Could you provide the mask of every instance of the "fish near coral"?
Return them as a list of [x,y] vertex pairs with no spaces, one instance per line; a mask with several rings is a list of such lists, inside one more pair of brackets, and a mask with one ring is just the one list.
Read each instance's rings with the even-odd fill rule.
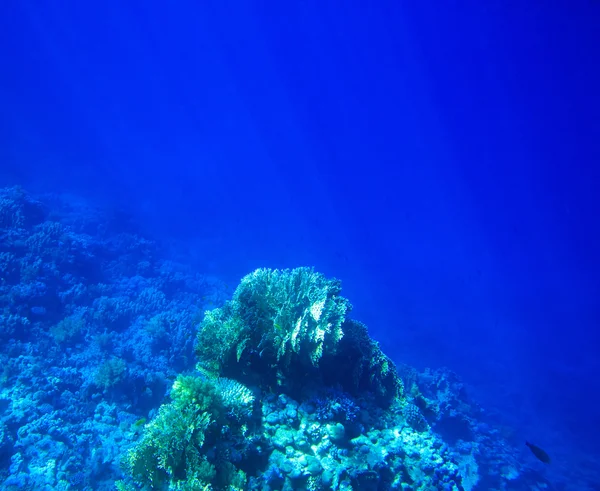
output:
[[546,464],[549,464],[551,460],[549,456],[544,450],[537,446],[527,441],[525,443],[526,445],[531,451],[535,456],[537,458],[542,462]]

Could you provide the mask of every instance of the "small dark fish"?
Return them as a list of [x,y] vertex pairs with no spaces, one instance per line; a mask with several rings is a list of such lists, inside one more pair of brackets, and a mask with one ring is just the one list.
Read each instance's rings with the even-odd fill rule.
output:
[[546,464],[549,464],[551,460],[549,456],[544,450],[537,446],[531,443],[526,441],[525,443],[526,445],[537,458],[542,462]]

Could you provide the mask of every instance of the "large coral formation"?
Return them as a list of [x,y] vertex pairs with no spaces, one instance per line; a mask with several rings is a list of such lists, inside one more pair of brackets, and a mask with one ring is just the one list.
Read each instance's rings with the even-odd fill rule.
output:
[[[221,308],[206,312],[197,338],[198,375],[178,378],[173,387],[170,404],[163,406],[127,459],[126,466],[135,483],[164,489],[252,489],[275,490],[426,489],[430,486],[443,486],[448,489],[464,489],[457,459],[443,443],[432,435],[417,406],[404,400],[401,380],[394,365],[369,336],[364,325],[348,318],[349,302],[340,295],[340,283],[329,279],[307,267],[293,270],[258,270],[244,278],[230,301]],[[255,400],[254,394],[242,382],[251,384],[258,395],[256,416],[252,417],[251,407]],[[211,411],[196,400],[213,401]],[[223,400],[232,399],[237,402],[226,404]],[[181,403],[183,393],[187,402]]]
[[376,343],[369,337],[365,326],[347,318],[351,304],[339,294],[341,290],[339,281],[326,279],[323,275],[309,268],[299,268],[291,270],[259,269],[243,278],[232,299],[222,307],[206,313],[198,334],[197,349],[201,369],[234,377],[257,384],[264,389],[276,387],[298,394],[305,390],[308,379],[314,384],[340,385],[355,396],[363,396],[370,392],[383,404],[390,404],[402,390],[402,383],[396,373],[394,365],[381,351]]

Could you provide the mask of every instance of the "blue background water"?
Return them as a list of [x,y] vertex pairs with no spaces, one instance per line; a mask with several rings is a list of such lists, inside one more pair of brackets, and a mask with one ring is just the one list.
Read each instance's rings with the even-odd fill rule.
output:
[[568,5],[508,5],[498,2],[408,6],[389,1],[370,7],[339,2],[178,2],[176,6],[153,1],[126,3],[110,0],[94,6],[80,2],[5,2],[0,9],[0,51],[2,55],[0,141],[1,185],[21,184],[31,191],[71,192],[132,215],[145,231],[194,256],[198,270],[215,274],[234,284],[253,268],[309,265],[343,280],[345,295],[353,301],[355,312],[394,359],[422,367],[447,365],[464,377],[485,407],[516,428],[520,438],[533,439],[551,449],[563,463],[577,461],[596,449],[600,415],[599,319],[600,315],[600,225],[597,193],[600,176],[600,51],[597,31],[600,4],[589,1]]

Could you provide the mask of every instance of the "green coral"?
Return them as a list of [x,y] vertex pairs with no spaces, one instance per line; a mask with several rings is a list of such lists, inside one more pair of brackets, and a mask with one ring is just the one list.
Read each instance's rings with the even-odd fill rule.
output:
[[171,393],[172,403],[161,406],[158,415],[146,426],[141,441],[129,452],[124,461],[125,470],[133,479],[136,484],[153,488],[165,487],[167,483],[180,486],[185,482],[189,489],[200,489],[214,478],[215,470],[202,454],[201,450],[205,440],[206,431],[215,418],[220,404],[213,385],[209,382],[197,377],[187,376],[179,376],[174,383]]
[[221,372],[222,367],[226,365],[234,353],[234,360],[239,361],[250,339],[250,335],[241,318],[233,308],[238,306],[231,302],[227,302],[222,308],[218,308],[205,312],[204,318],[201,325],[201,329],[197,339],[196,352],[202,363],[199,369],[214,373]]
[[169,482],[185,481],[189,483],[198,481],[210,482],[214,477],[214,467],[208,463],[200,451],[205,439],[205,432],[211,423],[210,413],[199,412],[192,406],[180,409],[171,404],[161,406],[157,416],[146,428],[142,439],[128,455],[125,464],[127,470],[137,484],[159,488]]
[[197,352],[204,367],[219,373],[229,365],[248,360],[251,350],[266,362],[277,366],[284,371],[293,363],[316,367],[324,353],[334,352],[343,335],[342,325],[351,306],[347,300],[339,295],[341,289],[339,281],[328,279],[311,268],[298,268],[290,270],[259,269],[243,278],[230,301],[223,307],[206,313],[198,335]]
[[[245,481],[245,474],[231,466],[226,462],[211,462],[207,455],[215,443],[220,428],[233,426],[236,421],[229,421],[227,415],[239,411],[238,417],[249,416],[254,397],[246,387],[236,382],[221,379],[212,380],[201,377],[180,375],[175,381],[171,391],[171,402],[160,407],[158,414],[145,428],[141,439],[129,452],[123,461],[124,470],[134,483],[144,489],[209,490],[214,482],[229,484]],[[213,443],[207,449],[207,439]]]

